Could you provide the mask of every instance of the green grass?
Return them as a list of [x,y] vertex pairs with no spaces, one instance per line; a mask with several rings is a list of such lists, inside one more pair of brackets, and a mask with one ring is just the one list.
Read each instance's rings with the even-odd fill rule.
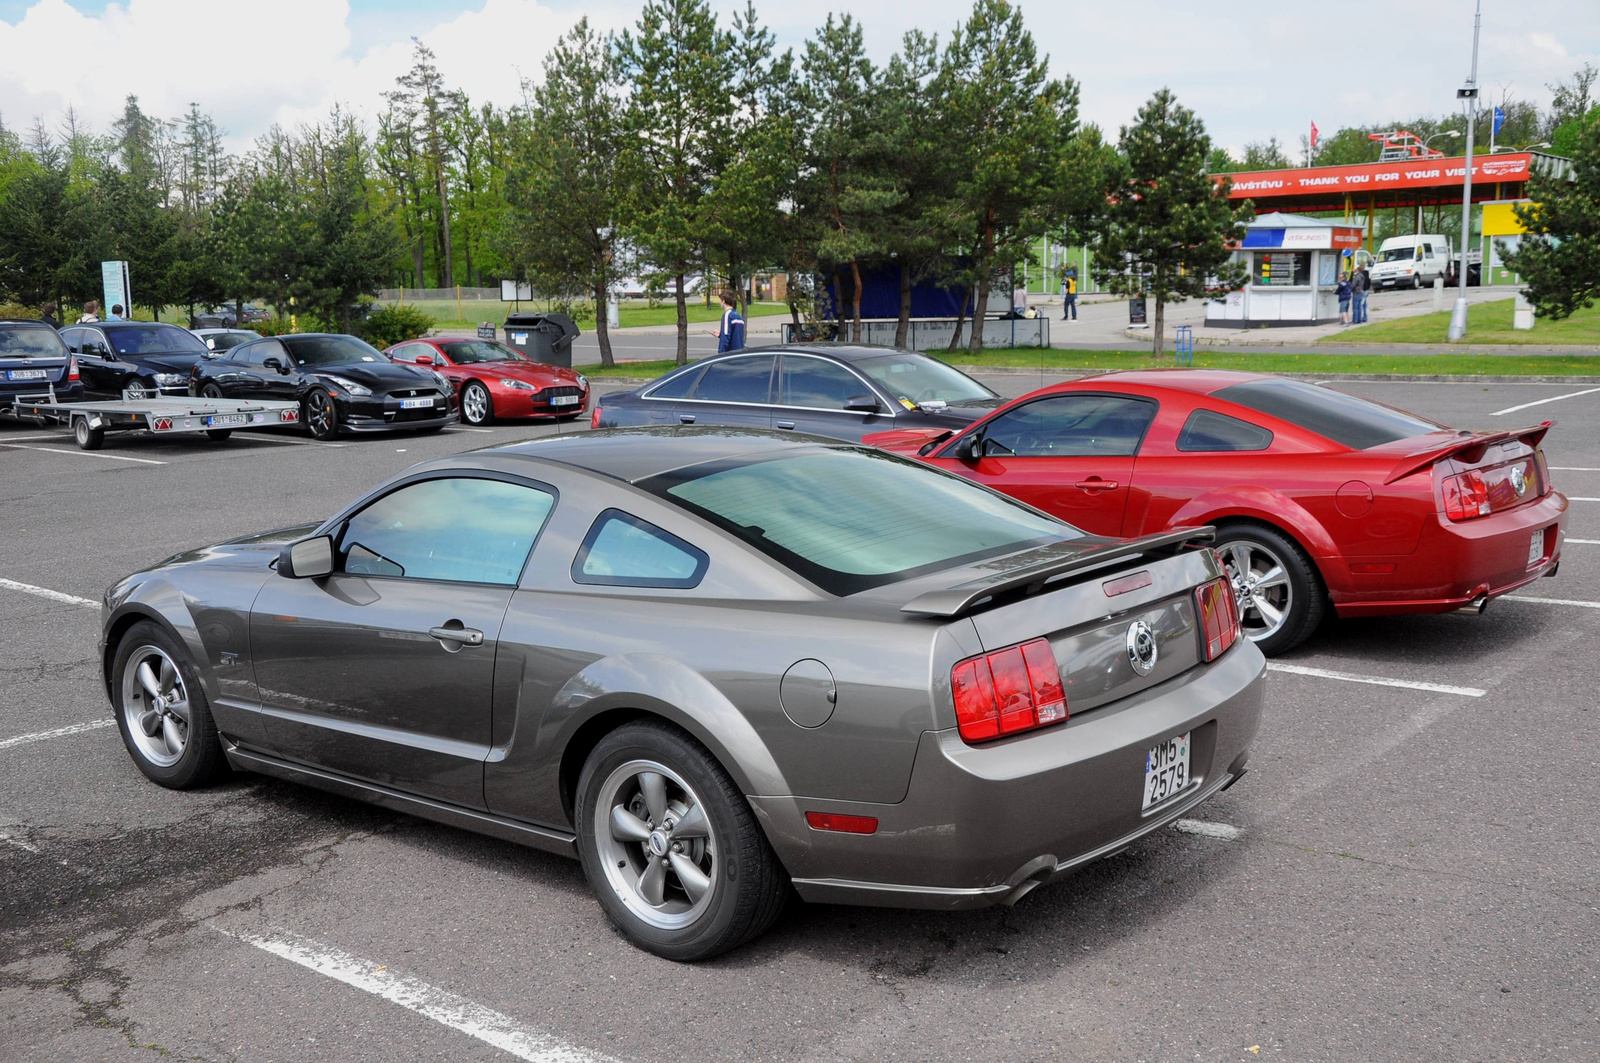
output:
[[[1560,321],[1536,319],[1532,330],[1513,329],[1514,298],[1469,305],[1467,335],[1464,344],[1535,344],[1600,346],[1600,305],[1592,306]],[[1450,314],[1443,312],[1401,318],[1362,325],[1322,338],[1319,342],[1342,343],[1446,343]]]
[[[457,301],[451,300],[408,301],[405,305],[417,307],[435,319],[435,326],[445,328],[472,328],[482,322],[501,326],[513,306],[494,300],[462,300],[458,311]],[[619,326],[624,328],[650,325],[673,325],[676,321],[676,306],[670,303],[651,308],[643,303],[629,303],[619,309]],[[688,320],[692,323],[713,322],[721,317],[720,303],[707,307],[698,299],[692,299],[687,307]],[[787,303],[762,302],[751,305],[747,316],[752,318],[788,314]],[[524,311],[542,311],[548,309],[547,304],[537,301],[524,304]],[[590,316],[578,323],[586,332],[594,330],[592,310]]]
[[[1452,376],[1583,375],[1600,376],[1600,356],[1572,355],[1529,356],[1448,354],[1442,355],[1352,355],[1261,353],[1230,351],[1196,351],[1194,367],[1273,373],[1446,375]],[[1146,351],[1103,351],[1023,348],[986,350],[975,356],[964,351],[956,353],[934,352],[935,356],[953,364],[986,367],[1018,367],[1062,371],[1100,369],[1134,370],[1174,365],[1170,353],[1157,361]],[[675,367],[673,360],[621,362],[611,369],[588,365],[582,370],[591,377],[656,377]]]

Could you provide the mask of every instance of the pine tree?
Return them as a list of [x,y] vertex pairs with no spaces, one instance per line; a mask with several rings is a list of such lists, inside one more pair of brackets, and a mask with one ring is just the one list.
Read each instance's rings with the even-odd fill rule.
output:
[[1528,189],[1531,202],[1515,207],[1515,214],[1528,233],[1521,240],[1521,248],[1506,258],[1507,265],[1527,282],[1529,299],[1540,316],[1558,321],[1600,300],[1600,108],[1595,109],[1577,123],[1570,177],[1553,176],[1534,170]]
[[1140,110],[1135,125],[1122,127],[1118,144],[1123,163],[1106,187],[1108,206],[1097,237],[1094,276],[1114,292],[1151,298],[1155,305],[1152,327],[1152,354],[1159,358],[1164,347],[1164,311],[1167,303],[1206,296],[1212,290],[1232,290],[1244,284],[1244,269],[1233,263],[1229,243],[1244,239],[1244,223],[1251,215],[1250,205],[1229,203],[1230,180],[1212,181],[1205,165],[1212,146],[1202,121],[1190,110],[1179,105],[1170,89],[1162,88]]

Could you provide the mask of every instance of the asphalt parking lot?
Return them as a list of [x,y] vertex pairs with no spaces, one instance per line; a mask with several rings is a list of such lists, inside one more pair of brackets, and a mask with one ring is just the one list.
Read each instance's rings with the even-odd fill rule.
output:
[[[112,727],[95,657],[99,595],[114,579],[176,551],[256,530],[321,518],[383,477],[422,459],[554,431],[527,425],[314,443],[302,436],[237,434],[226,444],[113,436],[101,452],[81,453],[66,434],[0,420],[0,991],[0,1059],[11,1060],[370,1060],[1254,1060],[1595,1060],[1600,1040],[1600,713],[1600,392],[1581,385],[1361,383],[1340,387],[1462,426],[1510,427],[1555,417],[1545,448],[1558,486],[1573,499],[1561,572],[1476,615],[1335,622],[1278,664],[1248,777],[1186,822],[1007,908],[954,914],[795,906],[765,938],[714,962],[682,967],[640,952],[609,928],[575,863],[264,778],[244,776],[209,792],[169,793],[140,776]],[[1038,386],[1034,376],[993,377],[1008,395]]]

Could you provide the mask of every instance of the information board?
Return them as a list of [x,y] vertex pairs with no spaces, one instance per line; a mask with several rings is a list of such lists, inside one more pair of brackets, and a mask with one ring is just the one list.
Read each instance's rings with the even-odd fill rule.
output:
[[1310,286],[1311,253],[1303,251],[1256,252],[1253,285],[1260,287],[1289,286]]

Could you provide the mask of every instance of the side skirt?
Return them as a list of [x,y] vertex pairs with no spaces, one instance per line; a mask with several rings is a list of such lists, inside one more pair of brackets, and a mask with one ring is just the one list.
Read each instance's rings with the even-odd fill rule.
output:
[[259,773],[320,789],[426,819],[544,851],[576,859],[579,855],[574,834],[498,817],[484,812],[467,809],[283,760],[228,743],[224,751],[230,765],[239,770]]

